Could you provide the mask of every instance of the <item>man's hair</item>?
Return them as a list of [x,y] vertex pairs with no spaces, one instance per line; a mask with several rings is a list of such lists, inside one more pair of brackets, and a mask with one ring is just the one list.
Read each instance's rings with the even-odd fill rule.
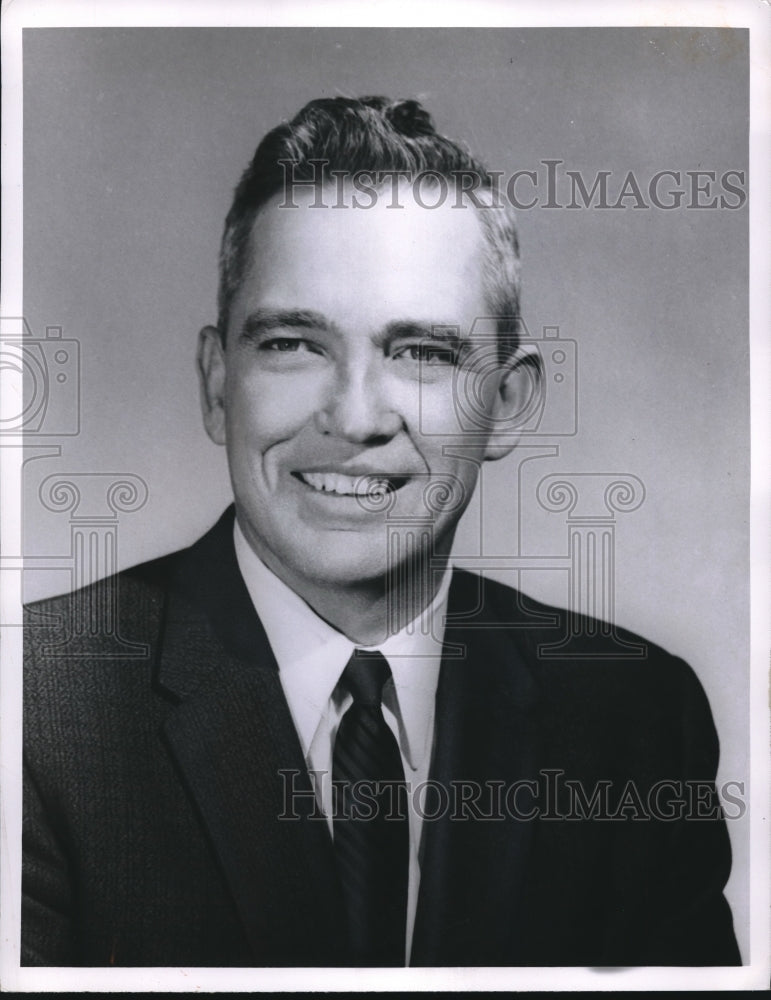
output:
[[393,100],[376,96],[355,99],[340,97],[313,100],[304,106],[291,121],[275,127],[263,138],[237,187],[226,221],[221,245],[218,302],[218,326],[223,340],[226,334],[231,304],[248,268],[254,220],[260,208],[277,193],[284,191],[288,175],[295,182],[331,183],[335,174],[403,172],[410,183],[421,173],[455,182],[452,203],[471,207],[468,199],[458,203],[457,192],[467,190],[460,178],[474,178],[474,199],[484,233],[487,259],[484,267],[486,303],[490,316],[496,318],[501,354],[509,354],[518,344],[520,303],[519,245],[513,210],[504,200],[497,204],[493,180],[487,169],[460,144],[436,132],[430,114],[416,100]]

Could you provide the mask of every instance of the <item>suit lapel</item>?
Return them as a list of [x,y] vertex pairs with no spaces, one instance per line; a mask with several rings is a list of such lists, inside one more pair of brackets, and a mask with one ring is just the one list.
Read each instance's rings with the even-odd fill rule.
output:
[[[538,757],[537,688],[511,631],[494,625],[497,615],[480,592],[481,578],[456,573],[451,590],[443,659],[437,695],[435,741],[430,779],[447,799],[437,820],[424,819],[420,893],[412,956],[413,965],[455,965],[460,954],[465,965],[515,964],[518,921],[524,916],[518,908],[518,889],[526,869],[533,825],[516,818],[516,809],[529,809],[527,785],[515,800],[506,801],[506,792],[518,783],[535,779]],[[477,787],[481,793],[476,803],[461,801],[464,794],[470,797]]]
[[239,573],[232,545],[232,514],[182,557],[169,600],[159,676],[160,685],[175,695],[178,703],[166,720],[165,735],[171,753],[198,810],[239,912],[256,964],[287,965],[334,965],[342,963],[333,929],[339,925],[338,896],[331,842],[325,820],[314,817],[315,802],[301,749],[283,692],[273,654]]

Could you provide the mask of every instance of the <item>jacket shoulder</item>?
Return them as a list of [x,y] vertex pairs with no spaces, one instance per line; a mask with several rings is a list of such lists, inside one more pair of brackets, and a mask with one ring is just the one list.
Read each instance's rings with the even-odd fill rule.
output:
[[[139,687],[155,674],[168,617],[195,604],[195,592],[220,564],[228,562],[227,555],[232,547],[233,509],[229,508],[213,528],[193,545],[134,566],[65,594],[37,601],[25,607],[24,634],[25,703],[32,711],[35,705],[82,695],[87,702],[91,693],[127,693],[132,686]],[[206,618],[206,607],[199,604],[191,614]]]
[[34,647],[40,643],[49,644],[56,639],[56,634],[69,629],[76,633],[88,633],[95,641],[100,636],[112,634],[121,623],[139,622],[152,616],[152,608],[161,606],[180,553],[172,553],[111,575],[69,592],[31,602],[24,607],[25,644],[30,643]]
[[630,755],[644,759],[654,746],[673,759],[684,753],[698,775],[714,775],[719,757],[719,743],[709,701],[696,671],[685,660],[639,634],[604,621],[540,602],[506,585],[487,579],[484,584],[484,610],[510,638],[511,665],[522,664],[537,688],[545,727],[548,721],[558,732],[594,732],[600,741],[606,740],[620,758]]
[[606,654],[612,659],[617,651],[622,659],[635,659],[631,647],[645,646],[652,658],[671,656],[663,647],[632,631],[599,618],[541,601],[517,589],[493,579],[464,571],[455,571],[459,594],[465,595],[465,602],[476,600],[479,619],[532,636],[537,642],[553,641],[561,635],[571,636],[570,648],[574,658],[580,659],[582,653],[588,654],[588,658],[598,660]]
[[705,693],[696,673],[686,661],[644,636],[606,621],[542,602],[516,589],[489,578],[481,579],[462,572],[460,583],[465,591],[471,586],[482,593],[476,598],[483,618],[509,636],[535,678],[543,686],[564,692],[573,698],[625,705],[629,711],[636,704],[657,716],[667,706],[693,705],[709,714]]

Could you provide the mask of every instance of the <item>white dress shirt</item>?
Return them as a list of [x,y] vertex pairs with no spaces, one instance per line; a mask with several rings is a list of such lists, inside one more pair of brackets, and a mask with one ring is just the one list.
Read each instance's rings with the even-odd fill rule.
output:
[[451,574],[448,566],[433,603],[414,620],[376,647],[356,644],[320,618],[307,603],[270,571],[249,546],[236,521],[233,533],[238,565],[278,663],[280,679],[310,773],[315,772],[315,787],[319,804],[333,834],[331,773],[334,743],[338,725],[352,702],[351,695],[336,690],[342,672],[355,649],[378,649],[390,665],[393,680],[386,683],[383,693],[383,715],[398,742],[408,789],[410,838],[406,943],[406,960],[409,964],[420,877],[419,851],[422,828],[422,812],[412,807],[415,791],[428,777],[433,745],[435,698],[441,659],[447,600]]

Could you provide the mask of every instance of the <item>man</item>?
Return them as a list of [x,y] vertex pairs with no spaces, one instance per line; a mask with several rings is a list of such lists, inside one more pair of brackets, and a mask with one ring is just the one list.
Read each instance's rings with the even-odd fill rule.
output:
[[[452,539],[484,464],[510,452],[539,364],[518,340],[518,247],[511,212],[496,198],[490,175],[462,148],[436,133],[426,112],[414,101],[314,100],[264,139],[237,189],[222,242],[218,325],[201,331],[198,356],[205,429],[226,449],[236,504],[198,544],[83,591],[36,606],[28,630],[23,961],[31,965],[720,965],[740,962],[723,890],[731,853],[714,788],[718,745],[705,695],[689,666],[647,643],[644,659],[624,659],[612,632],[450,567]],[[149,649],[140,660],[111,655],[99,608],[117,606],[120,635]],[[569,625],[574,641],[569,654],[553,655]],[[98,624],[72,636],[73,615]]]

